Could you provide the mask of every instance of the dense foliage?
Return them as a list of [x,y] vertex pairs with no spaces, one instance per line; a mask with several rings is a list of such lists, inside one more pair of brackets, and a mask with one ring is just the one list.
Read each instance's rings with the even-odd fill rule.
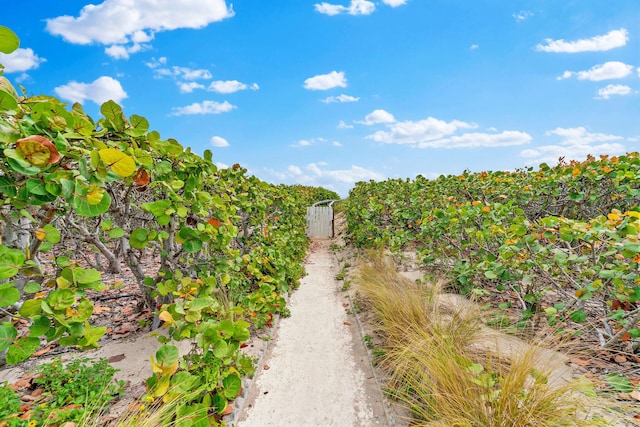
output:
[[522,314],[521,325],[538,313],[542,313],[550,324],[560,326],[572,323],[589,324],[602,347],[628,343],[635,351],[640,333],[638,326],[640,291],[640,211],[637,206],[640,199],[640,159],[637,152],[618,157],[590,157],[584,162],[561,163],[553,168],[543,163],[538,169],[529,168],[512,172],[463,173],[459,176],[442,176],[432,181],[420,176],[413,180],[394,180],[358,183],[349,196],[348,219],[350,240],[358,246],[389,246],[395,250],[416,249],[429,268],[446,272],[460,292],[481,294],[489,289],[512,295]]
[[[6,351],[6,362],[17,363],[26,359],[40,347],[41,339],[83,349],[96,347],[107,327],[92,327],[93,298],[107,287],[101,280],[101,271],[123,272],[126,265],[139,287],[142,305],[156,314],[155,323],[167,326],[170,335],[152,360],[154,376],[149,379],[150,399],[168,399],[177,393],[189,394],[177,412],[192,425],[211,425],[240,391],[240,377],[253,369],[251,361],[238,350],[249,337],[249,326],[260,328],[270,323],[274,313],[287,313],[283,296],[297,285],[304,273],[302,265],[308,242],[305,232],[305,206],[326,198],[338,198],[335,193],[313,187],[272,185],[250,176],[238,165],[223,170],[216,167],[208,149],[202,158],[172,139],[163,139],[141,115],[125,116],[121,107],[112,101],[102,104],[97,122],[85,113],[80,103],[69,108],[57,98],[45,95],[29,96],[21,87],[21,95],[6,78],[0,76],[0,257],[0,311],[5,316],[0,325],[0,351]],[[193,339],[197,347],[181,360],[170,340]],[[6,42],[12,34],[2,27],[0,48],[10,52]],[[29,329],[21,334],[13,322],[20,319],[29,321]],[[156,260],[151,271],[143,266],[143,261]]]

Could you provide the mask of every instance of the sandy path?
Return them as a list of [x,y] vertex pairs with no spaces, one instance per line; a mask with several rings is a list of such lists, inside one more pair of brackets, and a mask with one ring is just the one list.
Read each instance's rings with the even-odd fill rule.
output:
[[293,426],[302,427],[334,426],[338,427],[387,425],[386,419],[380,409],[379,397],[367,383],[373,378],[367,371],[366,364],[354,350],[354,343],[344,305],[345,300],[339,291],[335,277],[338,267],[330,248],[331,241],[316,241],[305,266],[308,274],[290,300],[291,317],[281,320],[277,332],[277,338],[271,354],[267,354],[264,363],[269,368],[259,371],[255,384],[255,388],[249,396],[245,412],[240,418],[239,427]]

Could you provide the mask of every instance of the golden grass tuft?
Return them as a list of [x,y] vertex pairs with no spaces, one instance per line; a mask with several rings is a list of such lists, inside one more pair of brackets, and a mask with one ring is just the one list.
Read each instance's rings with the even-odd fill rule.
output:
[[378,252],[371,252],[368,261],[360,266],[358,284],[376,314],[386,340],[381,366],[390,375],[389,392],[415,415],[412,425],[461,427],[491,427],[578,426],[598,425],[583,419],[583,400],[579,390],[584,386],[570,379],[566,380],[546,350],[537,345],[512,345],[515,339],[502,336],[484,325],[482,319],[487,314],[476,305],[457,296],[442,294],[443,282],[427,284],[413,282],[399,274],[394,263]]

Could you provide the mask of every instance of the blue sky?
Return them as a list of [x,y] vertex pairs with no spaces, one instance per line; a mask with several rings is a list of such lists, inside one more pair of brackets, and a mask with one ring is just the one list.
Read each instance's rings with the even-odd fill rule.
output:
[[362,180],[452,174],[470,171],[513,169],[546,161],[554,165],[559,157],[582,159],[588,154],[618,154],[637,150],[640,143],[640,3],[636,0],[331,0],[326,2],[299,0],[226,2],[222,0],[95,0],[95,5],[81,0],[23,0],[3,4],[0,24],[12,28],[22,40],[20,50],[8,56],[0,54],[6,77],[32,94],[52,94],[70,102],[81,101],[92,116],[98,117],[98,104],[112,98],[123,106],[125,113],[145,116],[164,138],[174,138],[199,153],[210,147],[219,166],[239,163],[264,181],[325,186],[345,196],[354,183]]

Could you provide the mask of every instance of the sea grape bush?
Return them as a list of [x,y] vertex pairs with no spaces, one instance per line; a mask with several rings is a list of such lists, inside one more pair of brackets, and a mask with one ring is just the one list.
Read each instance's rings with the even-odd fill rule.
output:
[[[91,326],[94,304],[90,296],[106,288],[101,279],[101,271],[122,272],[124,265],[130,269],[139,288],[143,305],[155,315],[155,325],[164,324],[174,340],[191,339],[196,343],[193,351],[180,360],[168,337],[152,361],[154,376],[149,379],[150,398],[167,400],[176,393],[189,391],[190,398],[178,407],[179,416],[200,413],[192,425],[217,423],[228,402],[237,395],[239,378],[253,369],[251,361],[238,351],[249,336],[249,326],[266,326],[275,313],[287,313],[283,296],[297,285],[304,272],[302,265],[308,243],[305,233],[305,206],[338,195],[320,188],[268,184],[250,176],[238,165],[225,169],[217,168],[208,149],[202,157],[172,139],[163,139],[141,115],[126,116],[121,107],[111,100],[99,107],[102,117],[95,121],[77,103],[69,107],[57,98],[45,95],[31,96],[21,87],[19,93],[7,79],[0,75],[0,317],[0,352],[5,351],[7,363],[20,363],[39,349],[42,339],[83,349],[96,347],[107,328]],[[11,51],[3,44],[12,33],[3,26],[0,30],[0,51]],[[30,322],[28,333],[19,333],[13,321],[20,319]],[[198,409],[216,407],[216,414]]]
[[638,327],[640,290],[638,271],[640,259],[639,201],[640,159],[637,152],[617,157],[590,157],[584,162],[559,163],[555,168],[542,163],[539,169],[528,168],[511,172],[466,172],[459,176],[442,176],[432,181],[420,176],[413,180],[394,180],[358,183],[349,195],[347,214],[350,240],[357,246],[387,246],[395,250],[415,249],[429,268],[445,272],[452,280],[452,284],[464,293],[482,293],[486,285],[513,295],[520,306],[523,322],[542,312],[549,323],[556,325],[572,322],[589,324],[601,346],[606,347],[628,342],[635,348],[640,332]]

